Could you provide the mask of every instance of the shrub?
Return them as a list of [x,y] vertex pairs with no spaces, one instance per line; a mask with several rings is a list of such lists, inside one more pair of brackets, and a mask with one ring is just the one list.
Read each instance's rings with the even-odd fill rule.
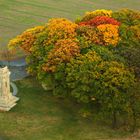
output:
[[[9,47],[19,47],[25,50],[28,54],[27,61],[29,65],[28,70],[29,73],[37,77],[40,82],[49,89],[51,89],[53,94],[59,96],[69,96],[87,105],[91,109],[95,108],[94,106],[98,105],[99,112],[111,115],[113,127],[117,122],[117,116],[121,117],[124,115],[127,121],[130,115],[131,121],[134,124],[139,113],[138,109],[139,103],[139,94],[133,86],[139,78],[138,76],[140,67],[139,63],[140,35],[139,14],[134,15],[128,10],[123,10],[118,12],[114,12],[107,10],[96,10],[88,13],[83,17],[79,24],[84,24],[83,27],[66,19],[61,18],[51,19],[46,25],[27,30],[9,42]],[[135,72],[134,76],[133,70]]]
[[98,102],[101,106],[101,110],[104,112],[109,113],[112,115],[113,119],[113,124],[115,127],[116,123],[116,113],[120,111],[124,111],[127,106],[129,102],[126,100],[129,95],[130,94],[126,92],[134,83],[134,75],[128,70],[127,70],[123,64],[113,61],[103,61],[99,55],[94,51],[91,51],[86,54],[78,56],[76,59],[72,59],[67,65],[66,70],[66,80],[67,84],[71,91],[71,95],[81,101],[87,103]]
[[101,45],[106,46],[113,45],[111,46],[116,46],[120,40],[119,33],[119,27],[121,24],[121,23],[114,19],[110,17],[106,16],[100,16],[100,12],[98,10],[97,14],[95,10],[96,15],[95,13],[96,16],[93,18],[83,22],[80,22],[79,25],[80,27],[77,28],[78,35],[80,42],[85,42],[83,43],[85,47],[85,48],[91,44],[93,44],[92,43]]
[[62,39],[64,40],[60,40],[56,43],[54,48],[48,53],[47,62],[43,65],[42,69],[47,72],[55,72],[58,64],[62,63],[66,63],[70,61],[71,58],[75,57],[80,53],[80,49],[78,45],[75,40],[67,39]]
[[49,20],[48,24],[47,25],[48,38],[46,42],[47,45],[53,44],[57,42],[57,40],[62,39],[74,39],[76,37],[76,33],[75,31],[77,26],[78,25],[70,21],[63,18],[57,18],[55,19],[56,18]]
[[104,25],[105,24],[101,25],[97,26],[97,27],[99,34],[100,44],[102,45],[106,45],[104,46],[109,45],[116,46],[118,44],[119,40],[120,40],[118,31],[119,27],[116,25],[106,24]]
[[121,22],[122,23],[123,23],[129,26],[139,25],[140,23],[140,12],[138,11],[136,11],[128,9],[123,9],[115,12],[113,12],[112,17]]
[[124,25],[121,25],[119,29],[120,35],[121,40],[120,41],[115,50],[113,48],[112,51],[121,56],[125,58],[126,63],[129,67],[130,68],[134,69],[136,77],[139,78],[140,76],[140,54],[139,56],[140,48],[140,40],[139,36],[140,30],[140,26],[138,25],[133,26],[129,26],[122,24]]
[[98,37],[98,33],[96,28],[93,28],[89,26],[79,26],[76,31],[77,31],[77,37],[79,41],[81,49],[82,48],[87,48],[91,46],[93,44],[99,44],[100,42],[99,38]]
[[94,18],[98,16],[105,16],[112,17],[112,11],[110,10],[101,9],[99,10],[92,11],[90,12],[86,12],[86,13],[81,20],[82,21],[89,21],[89,20]]
[[15,38],[11,40],[10,41],[8,45],[10,49],[11,47],[11,49],[14,48],[21,46],[19,47],[21,48],[28,53],[31,53],[31,48],[35,41],[37,37],[37,34],[41,32],[45,29],[44,26],[38,26],[27,30],[20,35]]
[[97,28],[93,28],[89,26],[81,26],[77,28],[77,31],[79,42],[81,42],[81,46],[82,48],[86,48],[90,46],[92,44],[97,44],[105,46],[109,46],[110,45],[115,46],[119,43],[120,39],[119,34],[119,26],[115,25],[107,24],[104,24],[97,26]]
[[87,25],[91,26],[95,26],[95,27],[99,25],[105,24],[109,24],[116,25],[120,26],[120,22],[119,22],[116,20],[110,17],[104,16],[98,16],[88,21],[82,22],[79,23],[80,26]]

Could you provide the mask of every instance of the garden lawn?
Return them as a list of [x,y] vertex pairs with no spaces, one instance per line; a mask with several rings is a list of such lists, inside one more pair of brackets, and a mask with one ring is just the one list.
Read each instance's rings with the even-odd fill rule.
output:
[[57,98],[52,96],[51,93],[44,91],[35,79],[29,78],[16,82],[19,89],[18,97],[19,95],[20,100],[16,106],[9,112],[0,112],[0,139],[5,140],[62,140],[125,140],[125,137],[130,137],[130,133],[119,130],[113,130],[106,125],[97,121],[93,117],[92,119],[82,118],[78,113],[79,109],[79,105],[67,99]]
[[[9,40],[22,32],[26,29],[37,25],[41,25],[47,22],[48,19],[54,17],[64,17],[73,20],[82,15],[87,11],[105,8],[106,9],[112,9],[114,10],[122,8],[130,8],[140,10],[140,1],[138,0],[115,0],[117,1],[111,0],[0,0],[0,50],[5,50],[8,42]],[[22,55],[22,52],[21,54],[18,55]]]

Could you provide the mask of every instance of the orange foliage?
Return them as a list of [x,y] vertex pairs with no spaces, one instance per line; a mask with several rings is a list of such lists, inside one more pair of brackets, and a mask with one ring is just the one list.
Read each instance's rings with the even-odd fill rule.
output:
[[10,39],[9,45],[8,43],[9,48],[18,47],[22,48],[23,50],[29,53],[31,53],[31,48],[36,39],[37,34],[43,31],[45,28],[44,26],[39,26],[32,28],[25,31],[20,35],[19,35],[15,38],[11,40]]
[[42,66],[44,67],[42,67],[44,71],[51,72],[55,72],[58,64],[62,63],[66,63],[70,61],[70,59],[76,56],[80,53],[80,49],[76,41],[77,40],[65,39],[64,40],[60,40],[55,44],[55,48],[49,52],[47,62]]
[[47,25],[48,37],[47,41],[46,42],[47,45],[53,44],[57,42],[57,40],[62,39],[69,39],[67,38],[71,39],[75,38],[77,34],[76,33],[75,31],[78,25],[66,19],[62,18],[54,18],[56,19],[51,19]]
[[102,25],[97,26],[98,32],[98,36],[100,40],[100,44],[103,45],[111,45],[116,46],[119,40],[120,40],[118,31],[119,27],[120,26],[108,24],[104,24]]

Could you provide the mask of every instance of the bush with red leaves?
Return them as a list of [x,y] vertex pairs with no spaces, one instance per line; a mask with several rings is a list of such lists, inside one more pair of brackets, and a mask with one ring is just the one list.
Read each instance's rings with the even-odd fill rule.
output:
[[105,16],[98,16],[88,21],[79,23],[80,26],[90,25],[91,26],[95,26],[95,27],[102,24],[109,24],[121,26],[119,25],[122,24],[113,18]]

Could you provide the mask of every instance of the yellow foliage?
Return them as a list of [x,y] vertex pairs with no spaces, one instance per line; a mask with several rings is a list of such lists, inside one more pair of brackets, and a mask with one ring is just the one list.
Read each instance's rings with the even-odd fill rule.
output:
[[20,35],[19,35],[15,38],[11,40],[10,41],[8,45],[9,48],[14,49],[18,47],[22,48],[23,50],[27,52],[31,52],[31,48],[36,38],[36,35],[41,32],[45,29],[45,26],[36,26],[36,27],[29,29],[28,29],[25,31]]
[[120,39],[119,34],[119,26],[117,25],[107,24],[104,24],[100,25],[95,28],[96,27],[85,26],[81,26],[77,28],[78,30],[78,34],[81,38],[81,45],[79,45],[83,48],[86,48],[90,46],[90,44],[97,44],[106,46],[111,45],[116,46],[118,43]]
[[136,26],[132,26],[131,25],[130,30],[133,31],[135,38],[136,39],[140,40],[140,25],[134,25]]
[[120,26],[109,24],[103,24],[98,26],[97,25],[98,32],[98,36],[100,40],[100,44],[103,45],[111,45],[116,46],[119,41],[120,40],[118,31],[119,27]]
[[85,16],[83,17],[82,21],[87,21],[97,16],[105,16],[112,17],[112,11],[110,10],[100,9],[102,10],[97,10],[89,12],[86,12]]
[[88,26],[80,26],[77,28],[79,33],[78,34],[79,36],[83,38],[83,39],[80,46],[82,48],[86,48],[90,46],[90,44],[95,43],[95,44],[99,44],[100,39],[99,41],[98,37],[97,32],[95,28]]
[[80,53],[80,46],[79,48],[78,44],[76,40],[66,39],[62,39],[64,40],[59,40],[55,45],[54,49],[53,49],[49,52],[47,62],[43,65],[42,69],[45,71],[50,72],[55,72],[58,64],[62,63],[66,63],[70,61],[70,59],[76,56]]
[[75,31],[78,25],[66,19],[62,18],[54,18],[48,21],[50,22],[47,24],[48,38],[46,42],[46,46],[47,45],[53,44],[57,42],[57,40],[62,39],[69,39],[67,38],[71,39],[75,38],[77,34],[76,33]]

